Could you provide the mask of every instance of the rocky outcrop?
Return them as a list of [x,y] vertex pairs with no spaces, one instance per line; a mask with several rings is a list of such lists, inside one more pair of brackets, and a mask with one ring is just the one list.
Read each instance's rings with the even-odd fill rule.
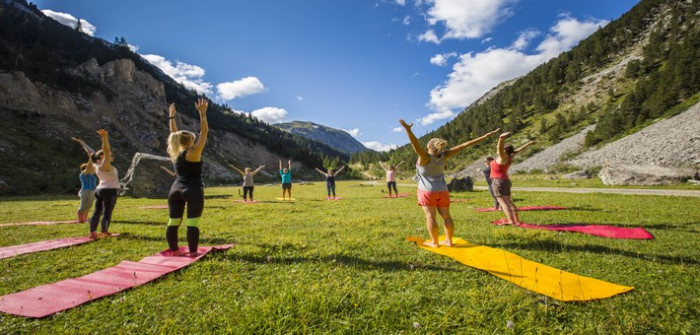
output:
[[153,198],[166,198],[173,181],[174,177],[160,167],[164,167],[172,171],[172,163],[168,157],[157,156],[143,153],[137,153],[132,157],[132,162],[125,176],[120,182],[120,195],[125,196]]
[[510,169],[511,172],[527,172],[533,170],[540,170],[545,172],[549,172],[549,169],[556,164],[561,163],[562,159],[571,154],[579,152],[583,147],[586,133],[595,129],[595,125],[591,125],[574,135],[529,157],[521,163],[514,164]]
[[292,122],[275,124],[274,126],[294,134],[305,137],[325,144],[339,151],[351,154],[357,152],[370,150],[345,131],[310,122],[298,121],[294,121]]
[[693,177],[696,172],[694,169],[665,167],[650,165],[612,165],[602,169],[598,175],[605,185],[661,185],[685,182]]
[[467,176],[468,177],[460,178],[453,178],[448,185],[448,190],[451,192],[458,192],[473,191],[473,180],[471,177]]

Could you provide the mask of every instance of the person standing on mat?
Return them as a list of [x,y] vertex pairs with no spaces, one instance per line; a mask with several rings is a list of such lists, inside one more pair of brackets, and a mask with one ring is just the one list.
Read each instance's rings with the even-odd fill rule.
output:
[[493,199],[494,203],[493,209],[500,210],[500,206],[494,194],[492,187],[492,181],[490,177],[491,171],[490,163],[495,159],[489,155],[487,158],[486,156],[484,163],[486,167],[481,170],[487,183],[488,189]]
[[173,256],[179,256],[186,253],[179,250],[178,241],[178,230],[183,218],[185,207],[187,207],[187,239],[190,256],[197,256],[200,231],[198,227],[204,207],[204,199],[203,186],[201,178],[202,170],[202,152],[207,140],[208,132],[208,124],[206,114],[208,103],[207,99],[201,98],[195,104],[195,108],[198,112],[200,117],[200,132],[198,138],[194,133],[184,130],[178,130],[175,119],[176,109],[174,102],[169,106],[169,124],[170,132],[167,151],[174,166],[176,178],[171,187],[168,198],[169,220],[166,231],[166,239]]
[[119,188],[118,169],[111,164],[114,159],[108,137],[108,130],[101,129],[96,132],[102,137],[102,149],[94,153],[91,158],[93,164],[99,181],[95,191],[95,209],[92,217],[90,221],[90,238],[97,238],[96,232],[98,223],[100,223],[101,231],[101,236],[108,236],[112,235],[108,232],[111,219],[117,200],[117,195]]
[[386,179],[389,196],[390,197],[392,197],[392,186],[396,197],[398,197],[398,193],[396,185],[395,176],[396,168],[398,168],[402,163],[403,165],[404,161],[399,162],[396,166],[392,165],[385,166],[383,162],[379,161],[379,165],[385,170],[386,174]]
[[[335,178],[346,166],[342,166],[341,168],[334,172],[334,169],[329,169],[327,173],[318,168],[314,168],[326,178],[327,194],[327,199],[336,199],[335,189],[336,191]],[[332,198],[331,196],[332,193]]]
[[279,161],[279,172],[281,177],[282,191],[282,199],[285,200],[285,193],[288,192],[289,198],[291,201],[292,197],[291,191],[292,187],[292,179],[291,175],[292,173],[291,164],[291,160],[288,161],[288,167],[283,169],[281,158]]
[[261,169],[265,167],[265,165],[260,165],[257,169],[252,171],[247,167],[243,170],[239,169],[232,164],[228,164],[231,168],[238,172],[243,178],[243,193],[244,201],[247,201],[248,193],[250,196],[250,201],[253,202],[254,180],[253,178],[255,174],[257,174]]
[[507,173],[508,169],[511,165],[515,156],[529,146],[538,142],[530,141],[516,150],[512,145],[505,146],[505,138],[511,134],[510,132],[500,134],[497,146],[498,158],[490,162],[490,175],[489,177],[492,181],[493,194],[498,201],[506,216],[508,221],[506,224],[511,224],[518,225],[520,222],[517,207],[515,206],[511,197],[511,182]]
[[445,167],[448,159],[464,149],[482,141],[498,132],[500,128],[486,134],[478,138],[458,145],[448,149],[446,140],[439,138],[432,138],[427,145],[427,151],[422,148],[418,140],[411,130],[412,124],[408,124],[403,120],[398,121],[404,128],[409,138],[412,147],[419,157],[416,163],[416,170],[418,178],[418,189],[417,193],[418,203],[422,208],[426,216],[426,225],[432,241],[425,244],[431,247],[439,247],[437,219],[436,212],[444,219],[445,237],[444,245],[452,246],[454,224],[449,212],[450,200],[448,189],[444,174]]
[[87,162],[80,165],[81,172],[79,175],[79,179],[81,183],[81,188],[78,194],[81,200],[80,205],[77,212],[78,222],[83,223],[87,221],[89,211],[92,207],[95,198],[94,195],[98,180],[95,174],[95,169],[91,161],[91,156],[95,151],[79,138],[71,138],[80,144],[86,152],[88,158]]

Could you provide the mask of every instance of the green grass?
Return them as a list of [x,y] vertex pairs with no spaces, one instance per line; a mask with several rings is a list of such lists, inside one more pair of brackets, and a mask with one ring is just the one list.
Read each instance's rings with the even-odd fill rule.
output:
[[[599,178],[595,177],[588,179],[581,179],[571,180],[562,178],[561,175],[549,174],[515,174],[510,176],[513,181],[514,187],[543,187],[566,188],[608,188],[631,189],[666,189],[689,190],[700,190],[700,184],[686,183],[653,186],[635,185],[605,185]],[[486,186],[486,183],[483,178],[475,178],[475,185]]]
[[[471,201],[450,206],[456,224],[455,235],[476,243],[504,249],[534,261],[582,275],[636,288],[633,292],[604,300],[578,303],[562,303],[528,291],[489,274],[419,248],[404,240],[407,235],[427,237],[423,213],[415,203],[415,188],[400,187],[400,191],[412,194],[410,198],[381,199],[380,186],[360,186],[360,181],[338,182],[338,194],[346,198],[335,202],[326,201],[324,184],[294,185],[294,203],[274,202],[281,192],[278,186],[256,186],[255,195],[260,204],[248,205],[232,202],[238,198],[238,188],[207,188],[201,245],[236,244],[230,251],[210,255],[184,269],[153,282],[78,307],[41,320],[35,320],[0,314],[0,333],[242,333],[498,333],[640,333],[698,333],[700,309],[700,215],[697,198],[594,194],[565,194],[521,192],[514,195],[518,205],[565,205],[571,210],[521,213],[524,222],[549,223],[595,223],[645,227],[657,238],[653,241],[613,240],[573,233],[562,233],[493,226],[488,221],[500,218],[503,213],[478,213],[473,208],[490,206],[491,200],[486,191],[453,194]],[[165,204],[165,199],[118,199],[111,230],[125,235],[79,246],[0,260],[0,294],[5,295],[40,285],[91,273],[126,260],[137,260],[167,248],[164,238],[167,210],[140,209],[144,206]],[[0,204],[0,223],[72,219],[79,202],[74,197],[41,197],[5,198]],[[0,246],[87,234],[86,224],[1,227]],[[515,327],[505,328],[510,319]],[[184,228],[180,240],[184,246]]]

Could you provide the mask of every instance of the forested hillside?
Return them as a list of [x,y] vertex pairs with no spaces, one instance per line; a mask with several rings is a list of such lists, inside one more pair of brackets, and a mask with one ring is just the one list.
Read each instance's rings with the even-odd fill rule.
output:
[[[443,137],[453,145],[469,140],[496,128],[515,132],[513,143],[523,142],[536,137],[540,142],[530,154],[574,134],[590,124],[597,124],[596,128],[586,136],[586,146],[596,146],[638,130],[656,118],[669,116],[682,110],[671,107],[696,100],[700,85],[700,31],[697,14],[700,9],[699,1],[643,0],[626,14],[602,28],[574,48],[543,64],[510,85],[505,87],[481,104],[469,106],[452,121],[421,138],[422,143],[433,137]],[[496,139],[491,139],[455,157],[448,167],[452,169],[464,166],[486,154],[493,154]],[[352,161],[368,163],[383,158],[396,162],[415,159],[413,151],[407,144],[383,156],[367,154],[353,156]]]

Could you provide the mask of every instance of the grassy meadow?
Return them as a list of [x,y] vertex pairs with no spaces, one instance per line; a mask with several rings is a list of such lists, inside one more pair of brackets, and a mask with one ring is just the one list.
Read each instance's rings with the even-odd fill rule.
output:
[[[565,304],[526,290],[491,275],[421,249],[404,240],[406,236],[428,237],[423,213],[416,204],[415,187],[398,187],[411,197],[383,200],[382,186],[367,186],[358,181],[341,181],[336,188],[340,201],[325,201],[325,183],[293,186],[294,203],[277,201],[281,194],[280,185],[255,187],[256,204],[236,203],[239,187],[206,188],[205,210],[201,223],[201,245],[236,244],[228,251],[209,255],[190,266],[155,281],[37,321],[0,313],[0,333],[44,333],[48,334],[105,333],[113,334],[154,333],[344,333],[348,334],[445,333],[566,333],[581,334],[602,333],[675,334],[700,332],[700,215],[698,198],[597,194],[514,193],[516,205],[566,205],[567,211],[521,212],[522,221],[546,224],[563,223],[590,223],[646,227],[656,238],[650,241],[609,239],[573,233],[561,233],[491,225],[489,221],[501,218],[503,213],[479,213],[473,209],[492,205],[488,191],[453,193],[453,197],[470,201],[451,204],[456,236],[474,243],[507,250],[523,257],[581,275],[635,287],[633,292],[598,301]],[[167,204],[165,199],[119,198],[110,230],[124,235],[73,247],[0,259],[0,295],[8,294],[45,284],[92,273],[125,260],[137,260],[168,248],[164,237],[168,211],[141,207]],[[0,223],[73,219],[79,199],[69,196],[45,196],[1,199]],[[0,247],[88,234],[87,224],[0,227]],[[186,245],[184,226],[180,230],[181,245]]]

